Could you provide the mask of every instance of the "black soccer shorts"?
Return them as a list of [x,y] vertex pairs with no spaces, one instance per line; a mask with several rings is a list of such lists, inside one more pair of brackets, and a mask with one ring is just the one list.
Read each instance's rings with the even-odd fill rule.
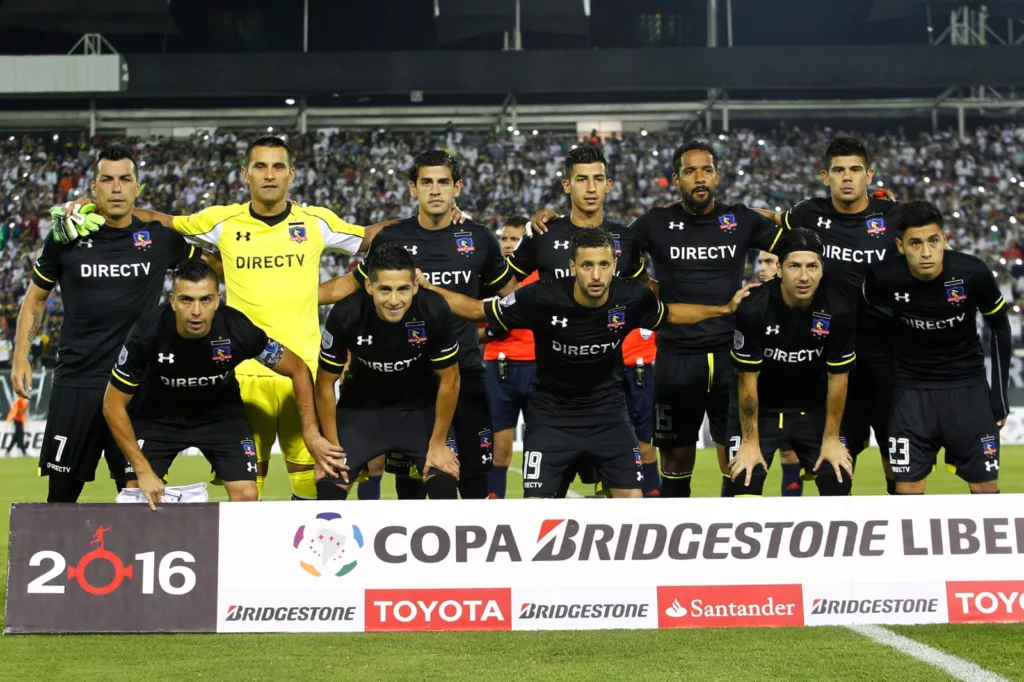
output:
[[493,467],[493,431],[491,411],[483,370],[478,373],[466,373],[462,375],[457,407],[454,414],[452,426],[460,460],[460,477],[486,474]]
[[736,373],[726,351],[698,354],[670,354],[659,351],[657,359],[657,371],[654,378],[654,444],[661,448],[691,446],[698,441],[704,415],[708,416],[712,440],[720,444],[726,443],[730,394],[734,390]]
[[[179,453],[191,447],[199,449],[207,459],[218,479],[225,482],[244,481],[255,481],[257,472],[256,447],[249,424],[243,420],[229,420],[218,428],[219,434],[216,438],[190,437],[187,427],[182,426],[181,435],[168,432],[166,428],[155,428],[142,423],[136,425],[136,435],[142,450],[154,472],[162,478],[166,476],[174,460]],[[138,480],[134,470],[126,461],[124,472],[127,480]]]
[[642,487],[643,476],[638,443],[632,427],[628,422],[614,422],[609,424],[568,427],[543,425],[527,426],[524,441],[524,497],[554,498],[568,469],[585,456],[594,465],[597,475],[607,489],[638,489]]
[[103,398],[106,388],[82,388],[62,386],[54,386],[50,398],[43,444],[41,448],[39,466],[41,476],[69,476],[75,480],[85,482],[93,481],[101,455],[106,459],[111,478],[119,480],[123,478],[125,460],[108,428],[102,412]]
[[858,359],[858,364],[850,374],[847,399],[841,427],[841,431],[853,456],[870,446],[870,433],[873,428],[883,458],[887,454],[888,426],[892,409],[892,399],[895,369],[892,359],[876,359],[870,357]]
[[944,447],[946,469],[970,483],[980,483],[998,479],[1000,460],[999,428],[991,411],[988,386],[983,383],[970,386],[949,388],[896,388],[893,393],[892,414],[886,451],[897,482],[911,482],[925,479],[935,466],[939,449]]
[[629,416],[638,440],[642,442],[650,443],[653,437],[655,364],[651,363],[643,368],[643,378],[642,385],[637,385],[637,367],[626,366],[625,370],[628,387],[628,399]]

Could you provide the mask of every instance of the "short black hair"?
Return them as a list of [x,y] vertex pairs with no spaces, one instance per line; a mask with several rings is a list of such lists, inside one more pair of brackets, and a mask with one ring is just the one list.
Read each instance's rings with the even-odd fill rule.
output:
[[374,241],[362,267],[370,281],[376,281],[377,273],[382,270],[393,271],[408,270],[415,281],[415,263],[413,257],[403,246],[390,242]]
[[799,227],[784,232],[779,239],[773,252],[779,257],[780,264],[784,262],[786,258],[790,253],[798,251],[807,251],[816,253],[819,257],[823,257],[824,250],[822,241],[817,233],[807,228]]
[[901,203],[897,213],[897,228],[901,236],[908,229],[934,224],[943,229],[943,217],[938,208],[931,202],[920,200]]
[[675,150],[672,160],[672,165],[673,171],[677,174],[681,173],[682,160],[684,155],[691,151],[704,151],[711,155],[713,162],[716,155],[713,147],[708,142],[701,140],[693,140],[682,145]]
[[290,167],[292,164],[293,154],[290,145],[281,137],[273,135],[262,135],[251,140],[248,145],[246,151],[245,158],[246,168],[250,164],[252,150],[257,147],[282,148],[286,151],[287,159]]
[[502,226],[509,226],[517,228],[525,228],[529,222],[529,218],[522,215],[514,215],[504,221]]
[[593,228],[579,229],[575,230],[570,240],[571,258],[575,261],[579,249],[584,248],[610,248],[614,257],[615,253],[615,241],[611,234],[606,230],[598,227]]
[[131,161],[132,165],[132,173],[138,180],[138,165],[130,148],[126,145],[122,143],[110,143],[103,148],[99,154],[94,165],[94,174],[98,174],[99,164],[101,160],[106,160],[117,161],[127,159]]
[[212,279],[215,284],[219,284],[219,279],[215,270],[205,261],[198,258],[187,260],[183,263],[175,268],[172,273],[172,285],[179,280],[187,281],[197,283],[207,279]]
[[833,159],[839,156],[856,156],[861,158],[866,168],[869,167],[871,162],[866,145],[860,138],[852,135],[842,134],[837,134],[832,140],[827,147],[824,154],[824,169],[828,170],[831,166]]
[[573,167],[578,164],[603,163],[607,171],[607,162],[601,147],[597,145],[587,144],[580,144],[571,149],[567,154],[564,166],[565,177],[570,178],[573,173]]
[[453,183],[462,180],[460,164],[452,155],[445,151],[440,149],[435,149],[419,153],[414,159],[413,164],[409,171],[408,179],[413,184],[417,183],[419,170],[424,167],[447,167],[451,172]]

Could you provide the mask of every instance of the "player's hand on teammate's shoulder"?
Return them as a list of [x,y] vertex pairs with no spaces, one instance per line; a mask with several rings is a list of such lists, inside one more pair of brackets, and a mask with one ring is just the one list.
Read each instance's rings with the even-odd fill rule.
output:
[[749,296],[752,290],[760,286],[760,282],[751,282],[744,286],[734,294],[728,305],[730,313],[735,313],[742,301]]
[[[453,202],[451,209],[451,222],[454,224],[463,224],[468,220],[472,220],[472,216],[469,214],[464,212]],[[397,220],[393,222],[398,222]]]
[[745,474],[743,486],[749,486],[752,478],[753,473],[757,466],[761,464],[767,471],[767,464],[761,452],[759,444],[756,440],[744,440],[739,447],[735,457],[730,464],[731,479],[734,481],[740,476]]
[[416,282],[419,286],[429,290],[436,288],[418,267],[416,270]]
[[151,510],[155,511],[164,494],[165,486],[161,478],[151,470],[143,472],[137,472],[137,480],[139,488],[142,493],[147,500]]
[[105,219],[96,212],[96,206],[87,196],[60,206],[55,206],[50,209],[52,239],[59,244],[68,244],[80,237],[86,237],[95,232],[105,223]]
[[443,442],[439,443],[431,442],[428,447],[423,473],[423,477],[425,481],[431,477],[430,470],[438,470],[450,475],[457,479],[459,478],[459,461],[452,449],[448,446],[447,442]]
[[539,234],[545,234],[548,230],[547,223],[560,217],[556,212],[550,209],[544,208],[534,213],[528,226],[528,232]]
[[852,459],[847,449],[838,438],[830,438],[824,440],[821,445],[820,454],[813,471],[817,473],[823,462],[827,462],[833,467],[838,483],[844,482],[842,471],[845,470],[850,479],[853,475],[853,464]]
[[347,484],[349,481],[345,452],[341,446],[333,444],[321,435],[306,437],[305,442],[307,449],[315,461],[315,467],[334,478],[341,477]]

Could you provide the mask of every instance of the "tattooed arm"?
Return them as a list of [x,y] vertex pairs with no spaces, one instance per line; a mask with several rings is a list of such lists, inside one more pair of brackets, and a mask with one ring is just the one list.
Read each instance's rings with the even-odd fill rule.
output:
[[25,295],[17,320],[15,346],[12,369],[12,381],[15,391],[24,398],[29,399],[32,388],[32,369],[29,360],[29,352],[33,341],[41,330],[46,301],[49,295],[50,291],[31,283]]

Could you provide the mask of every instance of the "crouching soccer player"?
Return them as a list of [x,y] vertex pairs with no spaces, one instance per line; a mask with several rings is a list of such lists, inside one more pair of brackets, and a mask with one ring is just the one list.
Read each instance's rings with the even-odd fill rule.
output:
[[[441,296],[417,286],[414,260],[407,250],[393,242],[374,243],[362,267],[366,275],[364,289],[342,299],[330,312],[323,332],[316,383],[316,406],[326,439],[344,448],[348,467],[354,476],[379,455],[394,453],[407,456],[422,474],[428,496],[433,499],[456,499],[459,464],[451,427],[460,389],[459,344],[451,311]],[[318,499],[346,499],[349,486],[348,478],[316,472]],[[335,385],[349,355],[350,359],[339,401],[335,405]],[[418,498],[417,487],[399,489],[401,499]]]
[[[251,428],[247,422],[234,367],[249,358],[292,380],[307,448],[321,466],[334,471],[342,467],[342,451],[322,437],[317,428],[311,372],[299,357],[270,337],[242,313],[230,307],[218,308],[220,301],[217,276],[205,262],[193,260],[173,270],[171,301],[141,318],[130,331],[119,356],[103,399],[103,414],[120,449],[128,459],[128,487],[138,487],[154,510],[164,493],[164,478],[176,454],[190,446],[200,449],[212,465],[232,501],[256,501],[256,451]],[[129,418],[127,407],[137,392],[139,397]]]
[[635,328],[657,329],[664,323],[693,324],[703,320],[732,314],[748,290],[740,290],[727,306],[703,306],[684,304],[663,305],[645,284],[616,277],[615,239],[602,227],[576,231],[570,239],[569,262],[570,277],[534,283],[499,300],[479,301],[423,283],[443,295],[457,316],[487,322],[499,329],[525,328],[533,330],[537,365],[536,384],[530,400],[530,418],[524,442],[524,497],[555,497],[566,470],[587,455],[597,468],[597,474],[613,497],[641,497],[643,478],[638,442],[626,410],[621,349],[622,339]]
[[840,427],[846,399],[848,374],[855,364],[855,311],[837,296],[829,293],[822,285],[822,242],[814,232],[800,227],[781,236],[776,249],[780,263],[780,277],[768,281],[738,306],[731,358],[738,371],[738,418],[730,419],[729,436],[733,496],[761,496],[768,468],[777,449],[793,450],[806,471],[817,473],[816,482],[821,495],[849,495],[852,482],[852,460],[840,438]]
[[[895,318],[895,385],[888,441],[888,457],[896,482],[896,494],[922,494],[940,448],[944,447],[946,468],[967,482],[972,493],[998,493],[999,433],[1008,413],[1007,390],[1011,352],[1011,332],[1005,303],[988,264],[975,256],[947,250],[940,212],[931,204],[920,200],[902,204],[897,218],[899,233],[896,244],[902,256],[883,262],[866,275],[863,296],[872,304],[891,307]],[[976,313],[980,311],[992,334],[992,372],[991,387],[985,377],[984,358],[976,327]]]

